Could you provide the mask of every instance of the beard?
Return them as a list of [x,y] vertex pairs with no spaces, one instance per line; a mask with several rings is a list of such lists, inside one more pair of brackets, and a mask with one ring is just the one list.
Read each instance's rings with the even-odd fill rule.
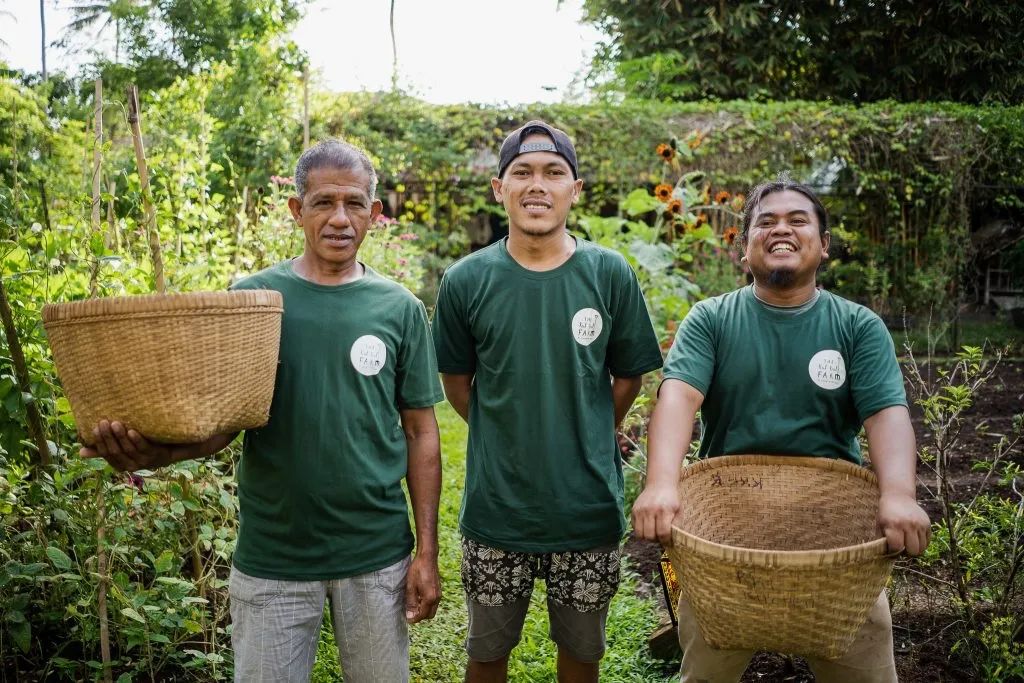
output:
[[768,285],[775,288],[785,288],[791,286],[795,280],[795,271],[788,269],[776,269],[770,271],[766,279]]

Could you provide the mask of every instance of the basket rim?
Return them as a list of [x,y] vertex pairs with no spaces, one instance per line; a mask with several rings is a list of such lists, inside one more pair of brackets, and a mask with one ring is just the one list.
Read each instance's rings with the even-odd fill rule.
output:
[[43,323],[73,321],[141,313],[162,313],[171,314],[251,308],[262,309],[267,312],[283,312],[283,297],[279,291],[265,289],[225,291],[204,291],[162,294],[149,294],[98,298],[75,301],[47,303],[42,310]]
[[765,465],[803,467],[830,470],[858,477],[877,486],[878,482],[876,475],[865,467],[837,458],[801,455],[775,454],[737,454],[707,457],[687,465],[680,470],[680,481],[707,470],[744,465]]
[[868,560],[891,559],[887,552],[887,540],[883,537],[855,545],[826,549],[792,551],[782,550],[767,550],[725,545],[702,539],[672,524],[672,546],[676,549],[683,549],[731,564],[771,568],[781,568],[834,567],[861,563]]
[[[774,568],[832,567],[887,558],[887,541],[884,536],[858,544],[825,549],[797,550],[765,550],[721,544],[701,538],[672,523],[672,546],[677,549],[681,548],[732,564]],[[857,477],[877,486],[877,476],[868,469],[841,459],[795,455],[741,454],[709,457],[688,465],[681,470],[680,481],[705,471],[743,465],[770,465],[822,469]]]

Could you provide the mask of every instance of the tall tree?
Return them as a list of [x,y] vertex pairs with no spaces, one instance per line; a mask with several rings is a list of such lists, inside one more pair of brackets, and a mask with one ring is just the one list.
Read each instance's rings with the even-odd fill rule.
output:
[[391,77],[392,85],[392,91],[397,93],[398,87],[398,71],[397,48],[394,24],[395,8],[395,0],[390,0],[390,5],[389,24],[393,58],[392,63],[392,73]]
[[144,20],[150,9],[148,4],[139,0],[82,0],[69,8],[73,18],[66,28],[66,36],[79,34],[86,30],[96,28],[94,36],[99,37],[110,28],[114,28],[114,64],[119,64],[122,41],[122,30],[127,22],[133,19],[137,21]]
[[610,35],[595,57],[594,80],[609,89],[645,97],[677,100],[711,98],[827,99],[858,102],[892,99],[907,101],[948,100],[972,103],[989,102],[1012,103],[1024,100],[1024,3],[1001,0],[936,0],[927,4],[908,0],[832,0],[823,3],[800,0],[660,0],[655,3],[636,3],[625,0],[584,0],[585,18]]

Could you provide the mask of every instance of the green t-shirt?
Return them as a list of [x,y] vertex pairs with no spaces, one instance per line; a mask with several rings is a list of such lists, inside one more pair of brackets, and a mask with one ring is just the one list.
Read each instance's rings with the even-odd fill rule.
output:
[[238,474],[240,526],[233,562],[242,571],[255,577],[288,580],[325,580],[354,576],[395,563],[411,551],[413,543],[401,481],[407,472],[407,447],[398,409],[429,407],[443,399],[424,307],[407,289],[367,268],[363,278],[338,286],[319,285],[299,277],[288,260],[237,282],[233,289],[270,289],[282,292],[284,303],[279,361],[269,424],[246,432]]
[[441,283],[432,330],[441,373],[475,375],[471,391],[466,483],[460,517],[461,532],[468,538],[501,549],[526,552],[581,550],[618,543],[624,530],[622,468],[615,437],[611,376],[633,377],[661,367],[662,358],[639,285],[627,262],[618,253],[578,239],[576,251],[564,264],[550,271],[536,272],[523,268],[508,254],[504,240],[467,257],[448,268]]
[[681,324],[666,360],[664,377],[682,380],[703,393],[701,456],[735,454],[787,454],[842,458],[860,464],[861,460],[857,435],[865,419],[888,406],[907,405],[903,381],[890,336],[881,320],[868,309],[824,291],[809,310],[794,316],[772,309],[756,300],[751,286],[697,303]]

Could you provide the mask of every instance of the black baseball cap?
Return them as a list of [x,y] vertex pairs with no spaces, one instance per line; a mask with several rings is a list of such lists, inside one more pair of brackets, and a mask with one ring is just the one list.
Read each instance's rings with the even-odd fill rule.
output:
[[[574,179],[578,179],[577,156],[572,142],[566,133],[540,120],[532,120],[508,135],[502,144],[499,155],[498,178],[502,177],[504,172],[514,159],[520,155],[528,152],[543,151],[553,152],[563,157],[571,167]],[[536,142],[526,144],[522,141],[532,133],[540,133],[546,135],[552,140],[548,143]]]

